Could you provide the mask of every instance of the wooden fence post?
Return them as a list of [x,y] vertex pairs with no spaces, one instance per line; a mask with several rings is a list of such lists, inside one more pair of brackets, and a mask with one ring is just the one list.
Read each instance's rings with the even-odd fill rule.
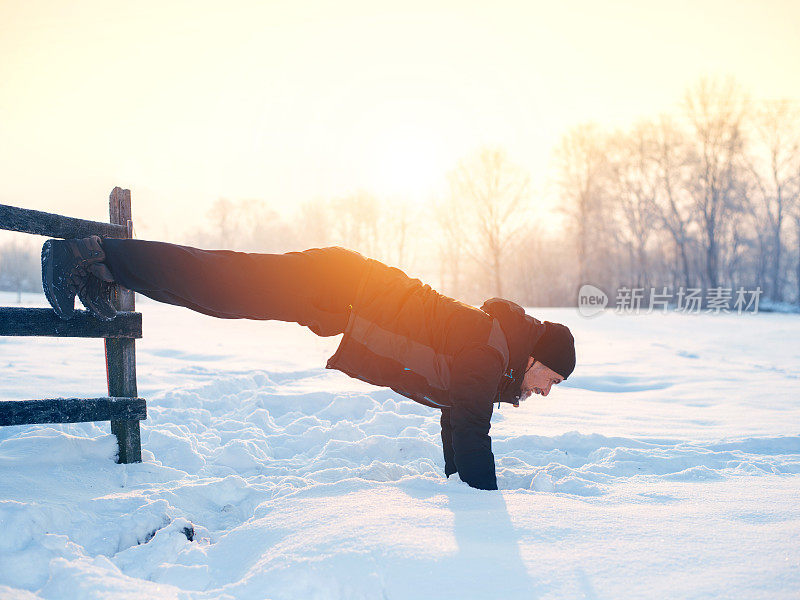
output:
[[[137,397],[135,350],[135,339],[104,338],[107,374],[108,394],[113,397]],[[119,450],[118,463],[128,463],[141,462],[141,447],[139,420],[111,420],[111,431],[117,437]],[[125,238],[132,238],[131,191],[115,187],[110,195],[109,202],[110,222],[126,228]],[[134,292],[115,285],[112,301],[118,311],[134,311]]]

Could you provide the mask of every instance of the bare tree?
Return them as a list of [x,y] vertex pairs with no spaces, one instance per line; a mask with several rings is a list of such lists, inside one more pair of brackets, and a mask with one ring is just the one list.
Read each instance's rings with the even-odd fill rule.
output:
[[294,227],[299,238],[305,246],[312,247],[326,246],[331,243],[332,213],[329,202],[319,199],[314,199],[301,204],[296,212],[294,219]]
[[231,249],[235,241],[236,234],[239,227],[237,220],[237,213],[233,202],[225,198],[219,198],[214,203],[207,213],[208,219],[212,228],[211,239],[222,248],[227,249]]
[[434,219],[438,229],[436,237],[439,257],[439,273],[440,285],[452,295],[458,298],[463,297],[462,280],[462,265],[465,245],[464,226],[459,199],[453,194],[451,189],[451,193],[437,200],[432,207]]
[[333,244],[344,245],[395,265],[404,266],[408,264],[417,245],[412,234],[417,223],[415,212],[406,202],[382,202],[364,190],[329,201],[316,200],[302,204],[295,217],[295,228],[304,246],[323,246]]
[[414,211],[408,203],[402,201],[390,202],[392,203],[382,202],[380,210],[380,221],[379,252],[389,263],[404,267],[409,263],[414,241],[412,235],[416,221]]
[[686,92],[684,103],[685,112],[691,122],[698,160],[696,177],[695,206],[699,214],[705,245],[705,277],[708,287],[718,287],[720,280],[720,267],[721,245],[731,224],[731,217],[736,210],[738,186],[737,177],[741,166],[743,149],[742,127],[748,108],[748,99],[739,86],[731,79],[709,79],[705,78]]
[[752,182],[749,206],[758,225],[756,230],[759,234],[762,256],[767,257],[765,267],[768,272],[769,296],[776,301],[783,301],[782,260],[784,220],[797,202],[795,182],[800,172],[800,112],[788,101],[776,101],[762,104],[757,112],[753,130],[753,150],[748,157],[748,167]]
[[579,282],[584,283],[590,279],[590,263],[589,248],[598,248],[604,244],[596,243],[603,235],[605,219],[603,202],[604,188],[607,171],[607,162],[605,146],[605,137],[594,124],[584,124],[571,129],[562,139],[555,152],[558,185],[564,211],[575,227]]
[[459,222],[464,226],[467,243],[463,247],[464,251],[478,263],[490,280],[495,296],[503,296],[503,281],[505,262],[516,235],[524,228],[529,190],[529,178],[523,169],[511,162],[502,150],[486,148],[465,159],[449,176],[451,197],[464,218]]
[[796,301],[799,307],[800,305],[800,211],[796,211],[794,216],[796,243],[797,254],[796,263],[796,292],[797,296]]
[[563,232],[553,231],[538,223],[534,223],[520,234],[521,244],[525,250],[514,254],[511,259],[512,267],[520,276],[510,281],[512,288],[506,292],[527,306],[559,306],[573,297],[575,265],[571,262],[571,255],[563,253]]
[[670,117],[662,116],[652,124],[653,153],[652,159],[656,164],[659,182],[656,192],[656,210],[662,226],[669,234],[673,241],[680,260],[682,275],[682,285],[689,287],[692,283],[692,270],[690,266],[692,211],[692,198],[689,192],[689,180],[694,159],[688,146],[685,135],[681,132]]
[[261,199],[244,199],[236,201],[225,199],[218,199],[206,213],[206,226],[198,228],[191,237],[200,246],[242,251],[280,252],[296,244],[297,231],[287,225],[278,212]]
[[637,126],[628,134],[617,136],[610,145],[609,178],[610,195],[614,200],[620,224],[619,229],[628,251],[630,259],[630,283],[640,287],[645,286],[649,271],[648,265],[647,246],[656,226],[656,192],[659,182],[658,164],[654,159],[656,145],[649,125],[642,123]]
[[23,291],[41,291],[40,266],[37,249],[17,238],[14,238],[4,243],[0,248],[0,288],[17,292],[17,303],[21,303],[21,295]]
[[379,203],[375,196],[363,190],[332,200],[331,205],[332,214],[331,229],[333,239],[338,243],[352,248],[368,256],[376,256],[379,250],[380,238],[380,217],[381,211]]
[[796,285],[796,303],[800,308],[800,165],[796,172],[796,176],[794,180],[793,192],[798,201],[795,202],[792,210],[795,228],[795,238],[797,254],[795,267]]

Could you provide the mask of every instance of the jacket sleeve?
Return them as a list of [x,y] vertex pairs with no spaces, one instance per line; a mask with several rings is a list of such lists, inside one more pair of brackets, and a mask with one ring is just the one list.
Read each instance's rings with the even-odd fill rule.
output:
[[[461,479],[472,487],[490,490],[497,489],[494,459],[489,434],[494,400],[502,370],[501,358],[493,349],[486,346],[478,346],[459,354],[454,361],[451,375],[450,408],[442,411],[442,436],[445,458],[445,473],[450,468],[458,472]],[[452,445],[452,462],[448,466],[448,437]]]

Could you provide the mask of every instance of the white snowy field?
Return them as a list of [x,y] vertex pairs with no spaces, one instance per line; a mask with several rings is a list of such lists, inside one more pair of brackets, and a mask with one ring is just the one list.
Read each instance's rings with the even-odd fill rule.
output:
[[[577,340],[578,367],[572,377],[546,397],[495,410],[492,431],[500,492],[478,491],[443,473],[437,411],[323,368],[340,338],[319,338],[295,324],[219,319],[136,297],[144,319],[144,339],[137,341],[139,395],[147,398],[149,418],[142,423],[143,464],[117,465],[108,423],[0,427],[0,598],[272,598],[457,599],[474,598],[799,598],[800,586],[800,315],[603,315],[586,320],[570,309],[530,310],[532,315],[569,324]],[[102,340],[0,338],[0,399],[106,395]],[[43,296],[27,295],[26,305],[46,306]],[[14,294],[0,294],[1,305],[13,305]]]

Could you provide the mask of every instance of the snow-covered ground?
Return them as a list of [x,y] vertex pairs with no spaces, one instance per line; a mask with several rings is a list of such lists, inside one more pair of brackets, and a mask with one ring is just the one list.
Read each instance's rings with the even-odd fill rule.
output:
[[[323,367],[340,338],[321,339],[295,324],[217,319],[136,297],[144,318],[144,338],[137,342],[139,394],[148,400],[149,419],[142,424],[143,464],[118,466],[113,459],[116,447],[107,423],[0,428],[0,598],[358,598],[371,599],[436,598],[798,598],[800,588],[800,317],[786,314],[601,316],[586,320],[569,309],[531,310],[538,317],[568,323],[576,337],[579,363],[574,375],[547,397],[494,411],[492,431],[501,492],[478,491],[443,475],[437,412]],[[0,399],[106,395],[102,340],[0,338]],[[43,296],[27,295],[25,304],[45,306]],[[0,304],[13,305],[14,294],[0,294]]]

